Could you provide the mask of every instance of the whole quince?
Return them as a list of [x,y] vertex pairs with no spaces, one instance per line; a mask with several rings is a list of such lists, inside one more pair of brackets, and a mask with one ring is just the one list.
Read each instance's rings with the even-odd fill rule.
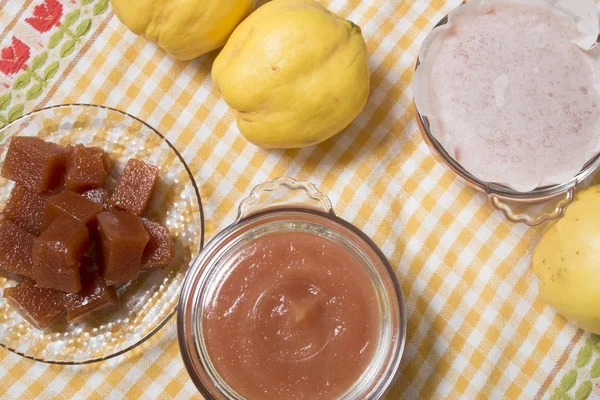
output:
[[352,22],[339,17],[313,0],[274,0],[259,8],[238,26],[213,64],[212,79],[228,104],[237,111],[237,124],[241,132],[251,142],[264,148],[295,148],[313,145],[329,138],[347,127],[363,109],[368,99],[370,82],[368,56],[365,43],[360,28]]
[[533,269],[539,280],[539,292],[541,297],[568,320],[584,330],[600,335],[600,186],[593,186],[577,194],[576,199],[567,209],[563,217],[555,223],[543,234],[535,248],[533,258]]
[[135,34],[144,36],[150,40],[156,42],[159,46],[176,59],[185,60],[191,59],[223,46],[235,28],[253,9],[255,0],[111,0],[114,11],[119,20]]

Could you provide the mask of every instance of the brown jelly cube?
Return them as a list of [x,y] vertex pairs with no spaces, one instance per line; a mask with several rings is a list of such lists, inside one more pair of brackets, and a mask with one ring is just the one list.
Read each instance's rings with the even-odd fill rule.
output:
[[102,206],[76,193],[70,191],[66,191],[49,197],[46,204],[43,221],[42,230],[46,229],[55,219],[61,216],[69,216],[85,224],[91,230],[95,229],[96,221],[96,215],[103,210]]
[[130,158],[119,180],[111,198],[111,204],[119,208],[140,216],[144,214],[151,200],[158,177],[159,171],[156,166],[149,165],[140,160]]
[[67,189],[78,191],[82,191],[104,187],[107,173],[104,160],[104,153],[100,148],[100,151],[91,150],[81,145],[76,145],[70,152],[66,162],[65,185]]
[[112,212],[103,212],[97,215],[99,238],[100,242],[96,249],[99,257],[99,265],[106,285],[113,285],[136,279],[140,271],[142,258],[149,237],[139,217],[126,211],[116,211]]
[[35,241],[33,249],[33,259],[35,280],[38,286],[74,293],[79,291],[81,287],[79,268],[81,259],[88,249],[90,244],[89,233],[84,224],[68,216],[60,216]]
[[108,173],[110,170],[110,166],[111,164],[109,155],[102,148],[98,147],[86,147],[87,150],[95,154],[100,154],[102,157],[105,169]]
[[36,237],[4,218],[0,222],[0,274],[13,279],[18,279],[22,276],[30,278],[34,278],[32,258],[32,250]]
[[101,205],[106,212],[110,209],[110,194],[107,188],[102,188],[92,189],[81,193],[81,196]]
[[171,238],[169,230],[167,227],[145,218],[142,218],[142,222],[149,236],[149,240],[144,251],[142,262],[142,269],[161,268],[167,267],[171,262],[173,258],[173,252]]
[[98,147],[92,147],[84,146],[80,144],[78,144],[74,146],[67,146],[67,151],[72,152],[76,147],[80,146],[86,149],[88,152],[102,156],[103,163],[106,171],[109,172],[110,170],[110,158],[109,156],[102,148]]
[[64,293],[48,288],[42,288],[36,285],[34,281],[27,279],[13,287],[4,289],[4,297],[8,299],[12,306],[18,309],[22,316],[32,325],[39,329],[43,329],[47,327],[65,311]]
[[59,186],[62,181],[65,167],[66,158],[68,153],[66,149],[58,145],[46,142],[39,138],[33,137],[14,137],[11,140],[2,169],[1,175],[5,178],[21,184],[36,192],[41,192],[49,190]]
[[46,202],[49,195],[44,193],[38,193],[31,190],[25,186],[17,183],[13,188],[7,203],[3,211],[5,217],[12,222],[21,228],[34,235],[40,236]]
[[66,308],[67,314],[66,316],[67,322],[71,322],[84,320],[118,308],[119,302],[118,296],[114,286],[106,286],[99,272],[97,271],[90,271],[82,265],[81,274],[81,291],[77,293],[70,293],[65,295]]

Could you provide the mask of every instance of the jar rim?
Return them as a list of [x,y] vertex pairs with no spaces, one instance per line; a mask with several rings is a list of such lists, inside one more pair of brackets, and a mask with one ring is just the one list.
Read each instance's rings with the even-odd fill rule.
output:
[[[303,221],[303,217],[317,224],[322,221],[330,229],[335,229],[347,241],[359,241],[372,252],[372,256],[377,258],[378,272],[386,283],[383,289],[393,310],[395,321],[388,321],[394,339],[387,349],[390,354],[385,356],[387,361],[376,371],[375,376],[371,370],[371,384],[366,392],[366,399],[380,399],[398,376],[400,361],[403,353],[406,339],[407,321],[404,299],[397,277],[390,263],[376,244],[358,228],[343,219],[331,214],[309,209],[291,207],[274,209],[256,213],[229,226],[215,236],[207,245],[201,254],[191,267],[183,287],[179,304],[178,321],[178,336],[183,360],[194,383],[202,394],[209,398],[224,399],[240,399],[244,397],[227,394],[228,387],[221,387],[222,382],[215,382],[214,370],[210,371],[210,357],[201,342],[203,338],[201,329],[203,296],[210,282],[211,268],[215,268],[216,255],[221,255],[229,243],[242,237],[253,230],[243,231],[254,225],[259,227],[269,223],[294,220]],[[377,346],[373,356],[361,377],[374,365],[377,353],[381,346]],[[345,397],[347,393],[340,398],[356,398],[356,394],[350,392],[360,386],[360,380],[348,390],[354,397]],[[374,289],[378,289],[372,277]]]

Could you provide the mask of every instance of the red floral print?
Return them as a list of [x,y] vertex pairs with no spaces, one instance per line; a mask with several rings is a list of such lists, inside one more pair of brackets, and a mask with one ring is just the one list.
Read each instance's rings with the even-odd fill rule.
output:
[[44,0],[44,3],[35,6],[34,8],[33,17],[26,18],[25,21],[41,33],[46,32],[56,25],[60,24],[59,20],[62,15],[63,5],[56,0]]
[[19,71],[30,57],[30,48],[25,43],[13,36],[11,45],[0,50],[0,71],[7,75],[13,74]]

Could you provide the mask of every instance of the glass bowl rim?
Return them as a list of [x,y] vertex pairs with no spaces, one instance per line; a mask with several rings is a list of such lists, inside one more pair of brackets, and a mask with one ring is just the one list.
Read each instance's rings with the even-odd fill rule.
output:
[[[109,106],[86,103],[64,103],[36,109],[10,122],[0,129],[0,134],[11,127],[22,121],[35,115],[52,109],[69,108],[96,108],[103,109],[118,113],[130,118],[140,123],[145,126],[167,144],[181,162],[189,177],[195,192],[200,214],[200,220],[201,228],[199,254],[204,247],[205,233],[205,223],[204,214],[200,192],[192,172],[184,158],[172,143],[161,133],[147,122],[129,113]],[[108,360],[124,354],[146,342],[151,338],[167,324],[176,313],[179,307],[179,300],[180,296],[177,296],[177,301],[174,305],[173,309],[163,319],[160,323],[145,335],[130,345],[118,351],[105,356],[91,358],[80,361],[64,361],[48,360],[28,355],[4,344],[0,342],[0,347],[5,349],[24,358],[49,364],[60,365],[85,365]],[[198,255],[194,255],[188,269],[194,264]]]

